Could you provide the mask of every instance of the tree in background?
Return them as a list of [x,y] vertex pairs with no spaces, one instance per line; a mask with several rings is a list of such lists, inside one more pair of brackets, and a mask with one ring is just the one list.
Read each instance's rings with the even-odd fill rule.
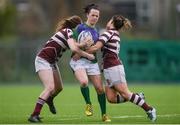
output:
[[11,3],[11,2],[6,0],[2,0],[1,2],[0,0],[0,38],[4,37],[8,37],[13,35],[15,34],[16,14],[16,9],[14,5],[12,4]]

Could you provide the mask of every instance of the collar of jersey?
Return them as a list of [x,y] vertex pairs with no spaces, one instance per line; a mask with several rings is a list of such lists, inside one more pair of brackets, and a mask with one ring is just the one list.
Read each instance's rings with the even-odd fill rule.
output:
[[83,24],[90,28],[95,29],[95,27],[90,26],[85,23]]

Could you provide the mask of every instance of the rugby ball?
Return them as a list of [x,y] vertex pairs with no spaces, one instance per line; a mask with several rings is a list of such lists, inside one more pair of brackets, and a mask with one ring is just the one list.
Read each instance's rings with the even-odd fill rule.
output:
[[93,42],[93,38],[92,35],[90,31],[85,31],[87,30],[83,31],[78,35],[78,41],[79,43],[84,42],[87,37],[89,37]]

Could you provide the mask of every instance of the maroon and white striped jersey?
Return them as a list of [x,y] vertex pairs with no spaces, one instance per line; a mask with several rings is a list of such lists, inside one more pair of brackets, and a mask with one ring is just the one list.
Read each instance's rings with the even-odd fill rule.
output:
[[115,66],[122,64],[120,59],[119,58],[118,53],[119,55],[120,47],[120,42],[119,44],[120,40],[119,33],[117,30],[108,30],[106,31],[100,36],[98,41],[101,41],[103,44],[104,45],[102,49],[103,51],[103,68],[105,69]]
[[38,56],[44,59],[50,63],[54,63],[59,60],[57,59],[60,58],[65,50],[68,49],[69,49],[69,44],[68,46],[67,40],[73,37],[73,31],[70,29],[67,28],[63,29],[54,34],[46,43],[42,49],[38,54],[37,56]]

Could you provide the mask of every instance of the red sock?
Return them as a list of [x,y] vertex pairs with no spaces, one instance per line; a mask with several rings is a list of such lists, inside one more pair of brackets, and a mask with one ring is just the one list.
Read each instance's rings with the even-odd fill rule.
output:
[[46,101],[40,98],[38,98],[34,111],[32,114],[32,116],[35,116],[36,114],[36,116],[40,114],[42,108],[45,102]]
[[152,110],[152,106],[151,108],[149,105],[147,105],[146,101],[141,107],[147,112],[147,111]]
[[147,104],[144,99],[143,99],[138,95],[133,93],[130,99],[131,102],[139,106],[145,110],[145,111],[149,111],[149,110],[153,108],[148,105]]

